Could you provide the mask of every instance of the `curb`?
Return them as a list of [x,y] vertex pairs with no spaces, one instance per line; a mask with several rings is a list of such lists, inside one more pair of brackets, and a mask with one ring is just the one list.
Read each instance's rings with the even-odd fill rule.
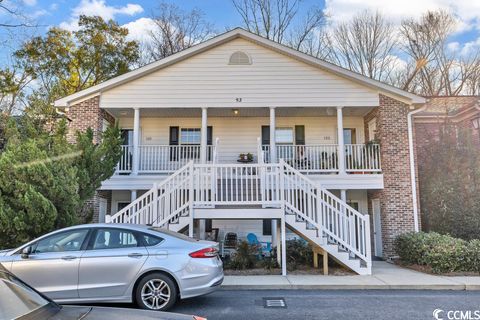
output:
[[465,285],[461,284],[455,285],[440,285],[442,284],[434,285],[329,285],[286,285],[282,284],[276,285],[231,285],[223,285],[219,288],[222,290],[433,290],[470,291],[480,291],[480,285]]

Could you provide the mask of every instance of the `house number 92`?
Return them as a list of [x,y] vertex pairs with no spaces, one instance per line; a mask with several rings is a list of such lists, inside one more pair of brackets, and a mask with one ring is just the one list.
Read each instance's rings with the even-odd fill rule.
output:
[[235,98],[236,102],[242,102],[242,98],[236,98],[236,100]]

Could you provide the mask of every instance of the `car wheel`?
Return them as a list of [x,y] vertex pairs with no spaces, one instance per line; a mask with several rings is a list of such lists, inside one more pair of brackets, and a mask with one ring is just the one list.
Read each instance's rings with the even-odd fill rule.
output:
[[142,278],[137,287],[135,292],[137,305],[143,309],[162,311],[169,309],[174,305],[177,299],[178,293],[177,287],[171,278],[164,274],[160,273],[153,273]]

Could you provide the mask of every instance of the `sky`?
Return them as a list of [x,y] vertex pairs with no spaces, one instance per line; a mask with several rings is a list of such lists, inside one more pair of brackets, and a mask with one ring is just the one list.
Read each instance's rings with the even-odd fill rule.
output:
[[[470,50],[480,50],[480,0],[303,0],[301,10],[306,11],[312,6],[318,6],[330,15],[332,24],[348,19],[357,13],[367,9],[378,10],[397,24],[405,17],[417,17],[427,10],[434,10],[440,8],[451,11],[459,20],[459,24],[454,36],[450,40],[449,48],[466,52]],[[37,20],[40,27],[36,32],[41,34],[52,26],[60,26],[71,30],[75,30],[77,17],[82,14],[93,15],[99,15],[106,19],[114,19],[119,23],[129,28],[132,38],[141,40],[148,32],[148,28],[152,23],[150,18],[159,2],[158,0],[128,0],[124,1],[116,0],[3,0],[19,3],[27,15]],[[241,26],[241,21],[230,0],[167,0],[166,2],[176,3],[180,8],[187,10],[194,8],[200,9],[205,13],[206,19],[215,24],[217,31],[222,31],[227,27]]]

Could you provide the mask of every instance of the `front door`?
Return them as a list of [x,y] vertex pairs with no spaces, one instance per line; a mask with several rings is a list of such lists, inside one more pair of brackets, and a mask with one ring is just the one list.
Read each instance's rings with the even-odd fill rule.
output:
[[382,236],[380,206],[380,200],[376,199],[372,200],[373,215],[373,219],[374,227],[373,225],[374,235],[374,242],[375,256],[380,257],[384,256],[383,255],[383,251]]
[[132,231],[116,228],[99,228],[94,233],[87,249],[81,259],[79,271],[79,284],[78,289],[80,298],[113,297],[123,296],[131,283],[133,281],[148,257],[148,252]]
[[22,258],[21,254],[17,254],[12,264],[12,272],[20,278],[41,292],[53,299],[71,299],[78,298],[77,286],[78,284],[78,274],[80,258],[83,252],[82,249],[88,233],[88,229],[77,229],[54,234],[40,240],[36,243],[32,245],[32,253],[26,258]]

